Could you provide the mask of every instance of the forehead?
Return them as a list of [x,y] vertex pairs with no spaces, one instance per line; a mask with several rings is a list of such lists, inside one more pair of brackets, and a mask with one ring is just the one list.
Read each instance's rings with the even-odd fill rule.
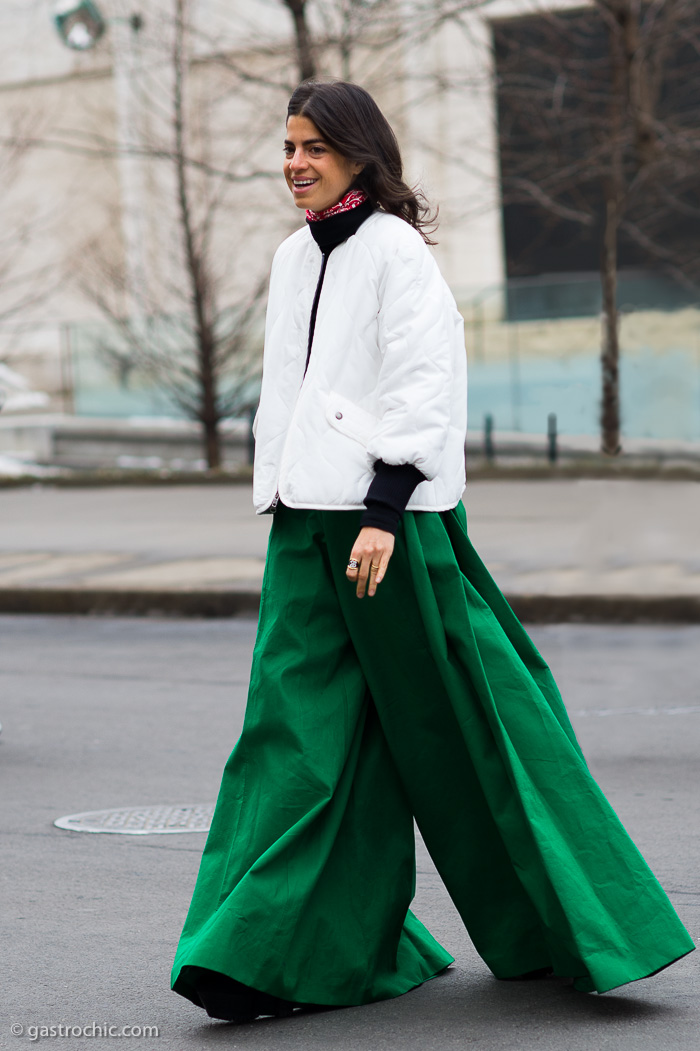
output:
[[321,142],[325,141],[321,133],[314,123],[308,117],[298,116],[292,116],[288,119],[286,129],[286,141],[304,145],[314,142]]

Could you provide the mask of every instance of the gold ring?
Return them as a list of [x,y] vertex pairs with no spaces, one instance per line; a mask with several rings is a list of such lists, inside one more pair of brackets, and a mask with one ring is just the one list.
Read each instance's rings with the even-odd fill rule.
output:
[[370,563],[370,570],[377,570],[381,567],[377,564]]

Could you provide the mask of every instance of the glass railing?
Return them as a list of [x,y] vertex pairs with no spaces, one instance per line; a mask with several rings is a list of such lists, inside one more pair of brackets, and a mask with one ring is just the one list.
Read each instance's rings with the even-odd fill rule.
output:
[[[559,434],[596,436],[599,431],[601,321],[591,313],[567,317],[513,317],[505,321],[512,288],[454,289],[464,317],[469,378],[469,429],[481,432],[486,416],[492,416],[495,430],[544,435],[549,414],[556,413]],[[628,437],[700,442],[700,304],[675,304],[669,299],[664,310],[651,297],[632,308],[625,297],[630,288],[621,282],[620,383],[623,435]],[[184,417],[182,410],[168,393],[168,383],[162,384],[131,360],[126,346],[112,326],[97,322],[56,325],[51,353],[56,360],[59,342],[62,383],[73,392],[64,403],[78,415],[98,417]],[[253,406],[259,393],[260,339],[251,352],[256,367],[230,368],[224,383],[239,394],[239,405]],[[26,327],[13,334],[0,334],[12,354],[7,363],[22,373],[22,346],[27,344],[27,363],[40,338]],[[584,302],[581,281],[556,281],[560,313],[564,303]],[[531,303],[552,304],[552,283],[531,284],[526,289]],[[177,364],[189,351],[173,337],[173,324],[164,320],[164,340]],[[27,377],[35,388],[48,390],[41,372],[32,372],[28,365]],[[40,340],[49,347],[53,338],[45,325]],[[525,285],[519,286],[518,297],[525,297]],[[531,314],[545,311],[530,307]]]
[[[524,308],[505,321],[513,296],[512,288],[498,287],[457,292],[458,303],[464,316],[469,370],[469,428],[479,431],[490,414],[497,430],[545,434],[549,413],[556,413],[559,433],[573,435],[597,435],[599,431],[601,321],[595,312],[583,311],[587,295],[591,303],[596,292],[589,286],[584,296],[581,282],[556,281],[556,295],[553,283],[519,285],[517,293],[522,305],[530,296],[530,318]],[[621,280],[620,359],[620,386],[622,431],[627,437],[700,441],[700,303],[679,302],[684,297],[660,283],[653,289],[641,279],[635,286]],[[572,316],[546,316],[554,300],[561,315],[568,303]]]
[[[65,337],[69,350],[73,390],[73,408],[76,415],[110,417],[161,417],[184,418],[185,414],[173,392],[175,377],[182,383],[183,371],[196,372],[197,366],[191,338],[177,318],[149,319],[143,339],[150,352],[143,354],[112,324],[99,321],[68,325]],[[232,358],[222,373],[220,391],[244,413],[258,401],[260,385],[261,334],[257,334],[258,345],[247,348],[238,359]],[[190,380],[183,384],[194,392],[194,383]],[[161,362],[154,368],[153,360],[156,352]]]

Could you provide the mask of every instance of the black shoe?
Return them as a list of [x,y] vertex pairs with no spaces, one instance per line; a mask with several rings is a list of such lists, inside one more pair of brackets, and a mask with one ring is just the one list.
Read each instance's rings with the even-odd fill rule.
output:
[[293,1014],[294,1004],[282,999],[251,988],[218,972],[199,969],[193,983],[202,1006],[211,1018],[243,1024],[254,1020],[261,1015],[272,1015],[276,1017],[289,1017]]
[[553,974],[553,968],[550,966],[529,971],[520,975],[499,979],[503,981],[529,981],[543,979]]
[[260,1015],[269,1015],[280,1018],[291,1017],[294,1011],[296,1005],[293,1003],[272,995],[257,991],[258,1011]]
[[300,1012],[317,1013],[329,1011],[341,1010],[350,1005],[328,1005],[308,1003],[300,1003],[296,1005]]
[[209,1017],[241,1024],[255,1019],[258,1015],[256,999],[256,992],[218,972],[199,969],[194,984],[199,1000]]

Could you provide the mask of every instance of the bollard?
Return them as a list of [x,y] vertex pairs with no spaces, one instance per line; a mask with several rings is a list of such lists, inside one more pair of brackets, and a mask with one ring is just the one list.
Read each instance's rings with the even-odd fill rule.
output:
[[488,461],[493,461],[495,458],[495,450],[493,438],[493,431],[494,423],[492,414],[486,414],[484,421],[484,450],[485,456]]
[[555,413],[550,413],[548,416],[547,430],[548,448],[548,460],[550,464],[555,464],[558,458],[557,439],[557,418]]

